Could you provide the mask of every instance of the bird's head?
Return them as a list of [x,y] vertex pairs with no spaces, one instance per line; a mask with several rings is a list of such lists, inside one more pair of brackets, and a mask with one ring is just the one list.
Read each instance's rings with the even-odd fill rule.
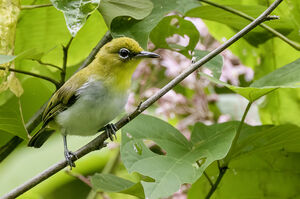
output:
[[120,83],[125,83],[126,79],[130,81],[132,75],[140,61],[144,58],[157,58],[161,57],[157,54],[152,52],[144,51],[136,41],[130,38],[126,37],[120,37],[122,38],[117,38],[108,43],[103,46],[97,55],[96,59],[94,61],[99,68],[102,72],[102,74],[107,76],[116,77]]

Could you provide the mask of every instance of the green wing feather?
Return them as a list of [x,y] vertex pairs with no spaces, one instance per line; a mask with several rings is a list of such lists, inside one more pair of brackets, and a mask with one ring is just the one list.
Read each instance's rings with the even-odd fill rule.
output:
[[[50,121],[54,119],[55,116],[69,107],[76,102],[76,92],[83,84],[86,80],[82,74],[82,70],[81,70],[67,81],[60,89],[56,91],[50,100],[45,110],[44,111],[42,118],[43,123],[42,127],[30,140],[27,146],[31,146],[37,148],[41,147],[44,142],[56,131],[47,127],[47,126]],[[80,77],[77,76],[82,76]]]

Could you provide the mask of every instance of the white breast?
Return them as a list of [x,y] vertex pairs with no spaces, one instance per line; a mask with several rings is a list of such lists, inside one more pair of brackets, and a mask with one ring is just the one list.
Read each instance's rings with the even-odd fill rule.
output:
[[110,90],[104,87],[101,81],[94,81],[92,80],[82,86],[76,93],[78,97],[77,101],[70,107],[66,110],[57,115],[55,119],[58,124],[62,127],[62,131],[66,134],[86,136],[96,134],[98,130],[107,124],[112,120],[119,114],[121,113],[127,101],[128,96],[127,92],[121,93],[114,93]]

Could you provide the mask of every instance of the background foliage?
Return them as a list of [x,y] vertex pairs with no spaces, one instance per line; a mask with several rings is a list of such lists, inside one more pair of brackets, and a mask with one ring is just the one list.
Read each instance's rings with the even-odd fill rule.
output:
[[[300,104],[300,69],[299,37],[300,23],[300,3],[296,0],[285,0],[272,14],[280,16],[280,20],[271,20],[263,23],[269,28],[257,27],[222,53],[214,58],[198,71],[192,74],[148,109],[145,115],[140,116],[124,127],[116,142],[112,143],[105,149],[91,153],[78,161],[76,169],[69,171],[61,171],[21,196],[19,198],[157,198],[165,197],[176,198],[300,198],[299,168],[300,154]],[[15,135],[24,140],[10,155],[0,162],[0,194],[1,196],[63,158],[61,138],[59,134],[54,136],[39,150],[26,147],[28,137],[25,125],[30,119],[49,98],[58,86],[52,83],[63,83],[64,48],[69,44],[66,74],[66,79],[72,75],[107,31],[110,30],[113,37],[128,36],[138,41],[143,48],[159,53],[163,57],[159,60],[145,60],[139,67],[133,77],[133,83],[126,111],[133,110],[140,102],[153,95],[156,91],[181,72],[192,62],[199,59],[228,39],[249,23],[249,18],[256,17],[266,9],[273,1],[269,0],[224,0],[202,1],[188,0],[184,1],[172,0],[93,0],[75,1],[37,0],[7,1],[3,0],[0,4],[0,67],[0,155]],[[76,149],[93,138],[72,137],[69,142],[70,148]],[[11,72],[7,68],[30,72],[49,79]],[[221,174],[220,184],[214,185]],[[210,196],[206,195],[212,190],[215,192]]]

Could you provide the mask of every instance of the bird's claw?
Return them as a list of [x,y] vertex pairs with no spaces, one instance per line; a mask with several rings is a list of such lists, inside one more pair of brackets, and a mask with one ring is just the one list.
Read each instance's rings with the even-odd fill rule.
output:
[[117,129],[115,125],[111,123],[112,124],[108,124],[105,126],[105,130],[107,134],[107,138],[108,136],[112,142],[114,140],[113,137],[114,136],[116,140],[117,138],[116,133]]
[[66,162],[67,160],[69,167],[70,165],[70,168],[71,170],[73,166],[75,169],[76,166],[73,160],[72,160],[74,156],[77,160],[78,159],[77,155],[70,151],[65,151],[64,156],[65,154]]

